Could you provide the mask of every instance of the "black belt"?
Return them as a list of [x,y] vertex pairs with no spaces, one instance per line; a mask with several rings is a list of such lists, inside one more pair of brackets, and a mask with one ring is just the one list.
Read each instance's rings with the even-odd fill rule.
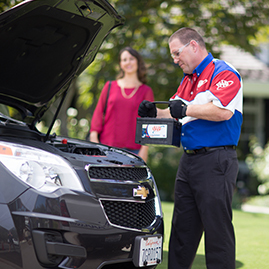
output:
[[189,150],[185,150],[185,154],[186,153],[191,155],[192,154],[198,154],[207,152],[216,150],[221,149],[236,149],[236,146],[232,145],[234,146],[227,146],[211,147],[204,147],[199,149]]

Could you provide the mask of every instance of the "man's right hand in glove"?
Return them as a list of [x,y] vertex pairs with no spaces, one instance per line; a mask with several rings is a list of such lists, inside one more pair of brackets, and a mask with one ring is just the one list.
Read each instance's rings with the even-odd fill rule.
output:
[[140,103],[138,111],[138,115],[141,117],[155,117],[157,116],[157,112],[156,105],[153,103],[149,101],[145,100],[144,100]]
[[174,101],[170,101],[169,107],[170,109],[170,113],[173,118],[176,118],[181,119],[186,116],[187,105],[183,102],[180,100],[172,100]]

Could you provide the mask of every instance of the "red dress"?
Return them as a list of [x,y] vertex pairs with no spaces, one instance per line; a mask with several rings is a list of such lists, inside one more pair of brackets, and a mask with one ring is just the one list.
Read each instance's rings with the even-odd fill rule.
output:
[[[136,119],[138,117],[138,109],[140,104],[143,100],[154,101],[154,97],[152,89],[148,86],[144,84],[141,85],[133,96],[128,99],[124,97],[121,92],[121,88],[118,86],[117,81],[112,81],[109,95],[104,123],[104,125],[102,124],[103,112],[107,95],[109,81],[106,83],[102,91],[91,121],[91,132],[96,130],[99,134],[100,143],[115,147],[131,149],[135,150],[140,149],[141,145],[135,143],[136,123]],[[134,88],[125,88],[126,95],[129,96],[133,92]]]

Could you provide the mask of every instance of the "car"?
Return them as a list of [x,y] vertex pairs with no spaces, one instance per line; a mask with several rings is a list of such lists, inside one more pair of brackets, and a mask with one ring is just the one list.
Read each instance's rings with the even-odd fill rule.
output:
[[[136,268],[156,268],[162,260],[163,234],[163,215],[157,186],[150,168],[140,157],[125,150],[74,138],[62,137],[52,133],[52,128],[70,85],[93,61],[102,43],[111,31],[124,23],[124,18],[105,0],[27,0],[0,14],[0,72],[1,76],[0,89],[0,248],[0,268],[6,269],[77,268],[81,269]],[[59,106],[51,123],[46,132],[40,131],[37,126],[52,104],[60,99]]]

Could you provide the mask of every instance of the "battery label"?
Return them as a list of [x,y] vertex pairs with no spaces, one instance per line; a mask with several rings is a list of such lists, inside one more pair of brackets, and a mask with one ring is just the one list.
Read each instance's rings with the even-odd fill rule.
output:
[[167,138],[167,125],[165,124],[142,124],[142,138]]

